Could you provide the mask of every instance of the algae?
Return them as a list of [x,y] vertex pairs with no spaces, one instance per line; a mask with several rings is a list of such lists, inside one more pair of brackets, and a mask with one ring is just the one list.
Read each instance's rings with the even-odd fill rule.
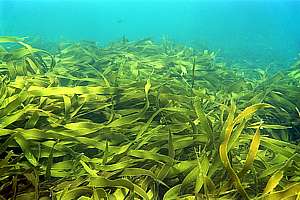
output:
[[91,42],[57,44],[57,52],[51,53],[33,47],[27,43],[25,38],[9,37],[0,37],[1,44],[12,42],[20,45],[12,49],[1,46],[0,63],[0,199],[183,199],[296,199],[300,192],[300,177],[299,134],[300,120],[299,113],[300,101],[299,60],[292,68],[272,75],[264,70],[243,71],[243,69],[236,69],[218,61],[215,52],[199,51],[165,40],[160,44],[147,39],[139,41],[121,41],[102,48]]

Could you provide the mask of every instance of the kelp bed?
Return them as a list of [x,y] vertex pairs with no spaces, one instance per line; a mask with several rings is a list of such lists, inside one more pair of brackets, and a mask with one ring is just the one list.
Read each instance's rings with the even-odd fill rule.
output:
[[0,199],[59,199],[63,200],[78,199],[84,200],[93,199],[154,199],[269,199],[300,199],[300,158],[299,154],[300,124],[300,61],[290,69],[273,74],[260,70],[243,70],[226,66],[218,60],[213,52],[196,50],[178,45],[166,40],[158,44],[148,39],[132,42],[124,40],[102,48],[91,42],[71,43],[58,44],[56,52],[51,53],[35,48],[24,42],[24,38],[8,37],[0,37],[0,75]]

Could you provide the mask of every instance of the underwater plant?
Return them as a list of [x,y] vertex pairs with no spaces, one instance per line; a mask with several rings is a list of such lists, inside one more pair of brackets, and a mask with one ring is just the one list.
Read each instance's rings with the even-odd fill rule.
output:
[[[0,199],[59,199],[63,200],[78,199],[84,200],[93,199],[161,199],[165,200],[180,199],[296,199],[300,193],[300,174],[299,137],[300,117],[299,113],[300,101],[300,84],[293,75],[297,72],[290,71],[287,77],[283,73],[269,74],[263,70],[253,71],[251,75],[217,61],[215,53],[207,51],[199,51],[166,41],[158,45],[149,39],[138,41],[117,42],[105,47],[98,47],[95,43],[89,42],[60,44],[57,53],[51,54],[44,50],[34,48],[26,43],[25,39],[14,37],[0,37],[1,44],[0,63]],[[7,42],[19,45],[7,48]]]

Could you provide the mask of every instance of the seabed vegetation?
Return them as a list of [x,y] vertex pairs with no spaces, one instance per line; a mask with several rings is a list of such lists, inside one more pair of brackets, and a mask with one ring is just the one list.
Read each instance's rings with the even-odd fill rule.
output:
[[148,39],[130,42],[125,39],[102,48],[91,42],[69,43],[57,44],[57,50],[51,53],[35,48],[22,38],[12,37],[0,37],[0,199],[19,200],[92,200],[107,199],[111,200],[140,199],[146,200],[205,199],[220,199],[295,200],[300,198],[300,61],[290,68],[274,73],[259,69],[243,69],[231,67],[219,61],[214,52],[197,50],[179,45],[165,39],[159,45]]

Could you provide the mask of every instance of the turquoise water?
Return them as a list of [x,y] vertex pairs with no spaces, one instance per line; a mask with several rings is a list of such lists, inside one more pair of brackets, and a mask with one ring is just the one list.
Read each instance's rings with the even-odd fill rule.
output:
[[101,0],[59,0],[0,0],[0,35],[8,35],[27,36],[32,38],[37,37],[47,41],[68,40],[94,40],[103,45],[126,36],[130,40],[134,40],[149,37],[158,41],[163,37],[167,37],[177,42],[198,48],[211,49],[218,52],[219,56],[229,62],[235,62],[255,67],[261,67],[272,66],[280,68],[289,66],[293,62],[300,50],[300,1],[273,0],[239,1],[209,1],[195,0],[191,1],[151,0],[138,0],[134,1],[120,0],[105,1]]

